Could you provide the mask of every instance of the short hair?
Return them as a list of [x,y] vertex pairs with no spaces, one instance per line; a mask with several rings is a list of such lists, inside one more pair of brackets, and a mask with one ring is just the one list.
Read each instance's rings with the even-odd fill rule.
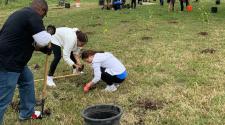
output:
[[80,42],[87,43],[88,42],[88,38],[87,34],[82,32],[83,31],[76,31],[77,38]]
[[53,25],[48,25],[46,30],[48,30],[46,31],[52,35],[54,35],[56,31],[56,27]]
[[38,6],[36,5],[44,7],[47,9],[48,9],[48,5],[46,0],[33,0],[31,6]]

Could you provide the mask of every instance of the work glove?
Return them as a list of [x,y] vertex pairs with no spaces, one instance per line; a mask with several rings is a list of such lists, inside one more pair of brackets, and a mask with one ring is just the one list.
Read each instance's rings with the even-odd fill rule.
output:
[[44,54],[51,55],[52,51],[51,47],[46,46],[41,48],[38,50],[44,53]]
[[90,82],[89,84],[88,82],[84,87],[83,89],[86,94],[89,90],[90,90],[91,86]]

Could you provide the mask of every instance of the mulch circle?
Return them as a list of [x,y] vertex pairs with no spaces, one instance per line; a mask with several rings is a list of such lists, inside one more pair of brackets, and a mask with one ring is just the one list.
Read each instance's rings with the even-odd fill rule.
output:
[[198,34],[203,36],[207,36],[209,34],[206,32],[199,32]]
[[212,54],[216,52],[216,50],[212,48],[207,48],[203,50],[202,49],[201,53],[208,53]]

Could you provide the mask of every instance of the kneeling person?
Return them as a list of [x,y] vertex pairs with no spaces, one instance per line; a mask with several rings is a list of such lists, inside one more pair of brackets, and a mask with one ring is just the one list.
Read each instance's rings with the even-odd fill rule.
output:
[[86,92],[88,92],[90,87],[97,83],[101,78],[104,82],[106,82],[107,86],[105,89],[105,91],[111,92],[116,91],[118,86],[125,80],[128,74],[127,73],[125,66],[114,56],[111,53],[107,52],[99,52],[91,50],[87,50],[83,52],[81,58],[86,62],[92,64],[92,66],[94,73],[94,78],[85,85],[84,90]]

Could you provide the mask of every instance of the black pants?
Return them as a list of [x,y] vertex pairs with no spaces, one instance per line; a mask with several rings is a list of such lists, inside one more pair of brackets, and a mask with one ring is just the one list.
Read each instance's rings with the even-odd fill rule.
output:
[[131,0],[131,8],[136,8],[136,0]]
[[105,73],[105,68],[102,68],[101,66],[101,79],[105,82],[106,82],[107,85],[112,85],[114,83],[121,83],[126,79],[120,79],[116,76],[115,75],[113,76],[109,74],[106,72]]
[[186,6],[190,5],[189,4],[189,0],[184,0],[180,0],[181,11],[185,10],[184,9],[184,4],[183,6],[184,1],[186,2]]
[[162,5],[164,5],[164,0],[160,0],[160,5],[164,6]]
[[[50,66],[49,73],[48,74],[49,76],[53,76],[55,72],[57,66],[62,56],[61,55],[61,47],[57,45],[51,43],[52,49],[54,56],[54,58]],[[70,57],[72,61],[76,64],[77,62],[73,55],[73,52],[71,52]]]

